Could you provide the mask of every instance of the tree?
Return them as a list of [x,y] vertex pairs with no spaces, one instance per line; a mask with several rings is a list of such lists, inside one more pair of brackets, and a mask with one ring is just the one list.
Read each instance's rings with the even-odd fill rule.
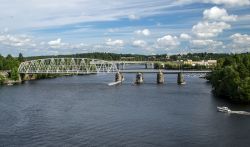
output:
[[213,93],[218,96],[221,97],[227,98],[234,101],[250,102],[250,69],[249,67],[250,55],[248,52],[247,54],[233,55],[230,56],[225,58],[218,61],[218,65],[217,66],[213,71],[207,78],[211,83],[213,88]]
[[19,62],[23,62],[24,60],[24,58],[22,54],[23,53],[19,53],[18,60]]
[[17,69],[16,67],[12,69],[11,72],[11,79],[17,81],[15,80],[19,80],[18,67]]
[[5,79],[5,78],[1,73],[0,75],[0,85],[4,83]]

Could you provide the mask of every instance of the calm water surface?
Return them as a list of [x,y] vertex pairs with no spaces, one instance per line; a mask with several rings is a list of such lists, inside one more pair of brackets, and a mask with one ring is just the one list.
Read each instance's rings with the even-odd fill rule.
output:
[[250,117],[241,115],[229,115],[216,112],[216,106],[221,105],[225,105],[234,110],[241,110],[250,111],[250,107],[242,105],[230,104],[224,101],[214,98],[211,93],[211,87],[205,80],[194,77],[186,77],[187,85],[179,86],[176,83],[176,75],[167,75],[166,79],[167,83],[163,85],[155,85],[155,74],[145,74],[145,84],[139,86],[131,85],[136,75],[130,74],[125,75],[126,80],[123,85],[110,87],[106,84],[114,80],[114,74],[107,74],[105,75],[94,75],[84,76],[62,77],[54,79],[31,81],[21,85],[9,86],[4,86],[0,87],[0,146],[21,146],[25,147],[52,146],[94,146],[114,147],[125,146],[151,147],[186,146],[195,146],[199,147],[204,146],[233,146],[231,147],[249,146],[250,142]]

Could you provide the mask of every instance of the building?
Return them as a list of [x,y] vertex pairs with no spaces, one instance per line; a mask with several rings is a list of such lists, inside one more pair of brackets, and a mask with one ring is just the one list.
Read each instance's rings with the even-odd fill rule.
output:
[[183,64],[191,64],[193,66],[197,65],[210,66],[215,66],[217,64],[217,60],[210,60],[204,61],[206,60],[196,61],[188,60],[183,62],[185,63]]

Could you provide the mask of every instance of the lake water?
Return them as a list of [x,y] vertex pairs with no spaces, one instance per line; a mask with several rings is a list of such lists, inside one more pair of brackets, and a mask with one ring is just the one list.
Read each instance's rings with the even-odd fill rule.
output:
[[250,106],[231,104],[223,100],[214,98],[211,92],[211,86],[205,82],[206,80],[195,77],[185,77],[187,84],[182,86],[176,85],[176,75],[166,75],[166,83],[162,85],[155,84],[156,74],[145,74],[145,83],[139,86],[131,84],[135,78],[135,74],[125,74],[125,82],[119,86],[108,86],[107,84],[114,80],[114,74],[102,74],[96,75],[64,77],[26,82],[25,84],[12,86],[0,86],[0,146],[21,146],[25,147],[52,146],[56,146],[60,147],[65,146],[118,147],[122,146],[127,147],[166,147],[195,146],[199,147],[203,146],[233,146],[231,147],[249,146],[250,142],[250,116],[226,114],[217,112],[215,107],[225,105],[234,110],[241,110],[250,111]]

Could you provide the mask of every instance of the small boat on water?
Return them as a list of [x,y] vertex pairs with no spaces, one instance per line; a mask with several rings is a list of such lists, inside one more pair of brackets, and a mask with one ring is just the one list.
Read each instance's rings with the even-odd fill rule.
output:
[[109,83],[108,85],[111,86],[116,85],[123,82],[123,81],[126,79],[122,78],[122,81],[118,81]]
[[184,82],[180,83],[180,85],[186,85],[186,84],[185,80]]
[[222,106],[224,107],[217,107],[217,109],[219,112],[230,113],[231,111],[228,107]]

